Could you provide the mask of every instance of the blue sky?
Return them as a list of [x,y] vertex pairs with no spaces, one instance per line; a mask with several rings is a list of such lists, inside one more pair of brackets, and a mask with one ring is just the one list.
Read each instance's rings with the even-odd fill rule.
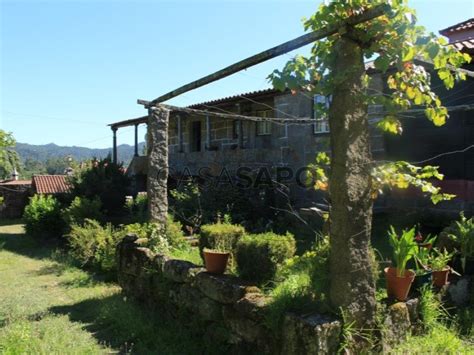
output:
[[[301,18],[314,12],[320,2],[305,0],[246,0],[236,1],[218,0],[132,1],[52,0],[47,2],[22,0],[9,1],[0,0],[1,22],[1,65],[0,128],[13,132],[18,141],[34,144],[55,143],[61,145],[75,145],[93,147],[110,147],[112,134],[106,124],[116,121],[145,115],[144,109],[136,103],[136,99],[152,99],[168,91],[239,60],[302,34]],[[176,98],[169,103],[184,105],[247,91],[262,89],[269,86],[265,78],[273,69],[281,67],[296,51]],[[420,23],[433,32],[474,16],[474,0],[413,0],[409,3],[417,10]],[[133,143],[131,129],[124,128],[118,136],[119,143]],[[144,134],[144,126],[139,134]]]

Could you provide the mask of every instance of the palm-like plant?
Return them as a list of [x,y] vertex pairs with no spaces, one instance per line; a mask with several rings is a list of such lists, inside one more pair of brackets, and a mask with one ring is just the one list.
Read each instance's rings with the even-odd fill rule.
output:
[[456,233],[449,234],[449,237],[459,243],[462,265],[463,269],[465,269],[466,258],[474,256],[474,218],[467,219],[462,212],[461,214],[461,220],[455,222],[456,226]]
[[397,234],[393,226],[391,226],[389,231],[390,243],[393,249],[393,255],[396,266],[397,272],[397,276],[401,277],[405,274],[406,266],[407,262],[413,258],[417,254],[418,250],[418,246],[415,240],[415,226],[409,230],[403,230],[401,236]]

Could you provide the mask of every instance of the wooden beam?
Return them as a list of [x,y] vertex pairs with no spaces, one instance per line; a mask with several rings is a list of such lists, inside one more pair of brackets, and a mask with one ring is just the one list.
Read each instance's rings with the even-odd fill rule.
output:
[[186,92],[190,91],[226,77],[245,69],[281,55],[334,34],[338,32],[340,28],[346,25],[353,26],[376,18],[386,13],[390,6],[383,4],[370,9],[358,15],[353,16],[338,24],[327,26],[313,32],[301,36],[242,60],[218,71],[169,92],[151,101],[137,100],[138,103],[149,107],[168,100]]
[[132,126],[138,124],[147,123],[148,117],[149,116],[142,116],[142,117],[131,119],[121,121],[109,124],[108,127],[109,125],[112,129],[116,128],[119,128],[128,126]]
[[180,107],[169,105],[164,104],[160,104],[155,107],[162,107],[172,112],[183,112],[189,114],[203,116],[224,118],[233,119],[252,121],[268,121],[282,123],[315,123],[314,118],[272,118],[251,116],[247,116],[239,114],[226,113],[209,111],[205,110],[193,109],[185,107]]

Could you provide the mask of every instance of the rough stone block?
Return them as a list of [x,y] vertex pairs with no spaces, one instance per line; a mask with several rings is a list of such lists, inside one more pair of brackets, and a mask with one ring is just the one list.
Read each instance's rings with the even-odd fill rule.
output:
[[173,302],[179,307],[183,307],[194,314],[197,314],[202,320],[219,321],[222,319],[222,305],[219,303],[205,296],[197,289],[187,284],[180,284],[173,294]]
[[474,286],[470,285],[472,283],[472,279],[468,276],[463,276],[455,283],[449,284],[447,288],[447,292],[452,303],[459,307],[464,306],[468,304],[470,299],[470,287],[474,287]]
[[398,302],[388,307],[388,310],[383,326],[382,343],[383,351],[388,353],[394,345],[399,343],[406,338],[410,331],[411,324],[409,311],[406,303],[402,302]]
[[282,341],[281,354],[336,354],[339,346],[341,331],[341,323],[337,320],[329,316],[319,314],[315,314],[306,316],[300,316],[293,314],[287,314],[284,319],[282,333]]
[[241,316],[258,321],[263,321],[265,308],[268,303],[270,299],[261,293],[247,293],[244,297],[237,301],[237,302],[234,306],[234,308]]
[[164,262],[163,269],[163,276],[175,282],[184,283],[188,277],[188,273],[189,269],[196,268],[197,266],[189,261],[173,259],[171,259]]
[[226,275],[215,275],[205,272],[201,272],[196,275],[195,282],[200,291],[210,298],[214,300],[225,304],[229,304],[237,302],[240,299],[248,292],[254,292],[259,288],[243,285],[237,278]]
[[163,272],[165,263],[169,260],[169,257],[163,254],[157,254],[153,259],[152,263],[154,271],[155,270],[162,275]]
[[265,342],[265,340],[269,338],[269,331],[263,324],[248,318],[236,311],[233,307],[229,306],[224,306],[223,310],[223,314],[224,322],[229,329],[235,334],[246,342],[251,343],[257,343],[261,341]]
[[419,308],[420,303],[418,298],[414,298],[407,301],[406,304],[409,313],[410,323],[415,324],[419,319],[420,318],[419,313],[420,312]]

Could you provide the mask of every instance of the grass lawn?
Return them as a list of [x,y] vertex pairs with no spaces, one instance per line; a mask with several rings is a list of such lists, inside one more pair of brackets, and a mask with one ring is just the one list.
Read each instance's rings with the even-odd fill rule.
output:
[[194,354],[202,352],[202,338],[183,326],[167,312],[145,310],[125,298],[116,284],[107,282],[74,266],[53,246],[42,245],[24,234],[22,225],[18,223],[9,225],[3,222],[0,227],[0,354],[72,354],[88,354],[120,352],[179,354]]

